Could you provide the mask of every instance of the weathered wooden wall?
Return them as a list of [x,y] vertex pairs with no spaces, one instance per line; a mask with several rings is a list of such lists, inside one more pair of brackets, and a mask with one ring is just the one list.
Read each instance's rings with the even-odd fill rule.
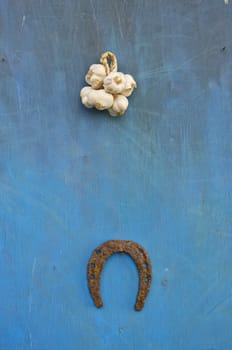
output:
[[[7,350],[121,349],[192,350],[232,350],[232,207],[231,203],[232,187],[232,3],[225,5],[224,0],[116,0],[0,0],[0,279],[0,350]],[[79,90],[84,84],[84,76],[90,64],[95,63],[106,49],[117,53],[120,70],[134,75],[138,82],[138,89],[130,99],[130,107],[125,117],[118,119],[109,118],[107,114],[85,109],[79,101]],[[113,256],[104,269],[102,281],[102,294],[105,306],[102,310],[95,309],[89,295],[86,280],[86,265],[93,248],[107,239],[129,239],[137,241],[150,252],[154,273],[151,291],[143,312],[137,313],[133,310],[138,280],[136,268],[127,256]]]

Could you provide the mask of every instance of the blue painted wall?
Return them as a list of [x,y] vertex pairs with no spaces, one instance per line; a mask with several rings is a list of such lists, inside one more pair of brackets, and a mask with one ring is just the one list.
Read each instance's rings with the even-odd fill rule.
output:
[[[232,3],[226,6],[223,0],[148,0],[144,1],[72,0],[1,0],[0,5],[0,297],[0,350],[122,349],[191,350],[232,350],[232,208],[231,204],[232,188]],[[130,100],[130,106],[126,116],[118,119],[109,118],[107,113],[84,109],[79,100],[79,92],[84,83],[84,76],[90,64],[97,63],[101,54],[105,49],[117,53],[120,70],[133,74],[138,82],[138,88]],[[137,314],[133,309],[138,283],[137,271],[129,257],[115,255],[108,262],[102,275],[102,293],[104,308],[99,310],[94,307],[86,284],[86,265],[93,249],[107,239],[129,239],[137,241],[149,251],[154,273],[151,290],[143,311]]]

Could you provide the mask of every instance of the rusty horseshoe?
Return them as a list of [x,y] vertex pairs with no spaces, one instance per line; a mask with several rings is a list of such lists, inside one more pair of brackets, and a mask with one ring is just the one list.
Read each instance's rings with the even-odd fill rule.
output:
[[106,261],[109,257],[115,253],[127,253],[134,261],[137,267],[139,274],[140,280],[139,284],[139,288],[136,300],[135,309],[136,311],[140,311],[143,307],[145,303],[146,298],[149,291],[152,278],[152,269],[149,257],[148,255],[142,246],[135,242],[126,240],[111,240],[104,243],[95,249],[89,261],[87,269],[88,284],[90,293],[97,308],[101,308],[103,304],[100,293],[100,285],[101,273]]

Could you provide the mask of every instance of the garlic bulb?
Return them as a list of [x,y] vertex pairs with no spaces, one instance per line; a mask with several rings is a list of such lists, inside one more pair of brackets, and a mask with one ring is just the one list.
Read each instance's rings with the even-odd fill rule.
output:
[[90,87],[84,87],[81,91],[81,96],[82,102],[87,108],[91,108],[94,107],[99,110],[103,110],[108,109],[113,105],[114,100],[112,95],[105,92],[104,89],[96,90]]
[[95,89],[99,89],[102,88],[103,84],[103,81],[106,76],[106,72],[104,66],[101,64],[94,64],[92,65],[91,65],[88,72],[85,77],[86,82],[93,88]]
[[121,95],[117,95],[114,97],[114,101],[112,106],[108,111],[111,116],[122,116],[126,111],[128,107],[129,101],[128,103],[128,99],[125,96]]
[[108,74],[108,75],[104,80],[104,81],[103,85],[106,92],[113,94],[120,94],[126,87],[126,79],[125,74],[124,74],[120,72],[112,72]]
[[92,108],[94,107],[99,110],[103,110],[107,109],[111,116],[121,116],[126,112],[129,103],[127,97],[131,95],[137,86],[135,80],[131,75],[116,71],[118,68],[116,56],[111,52],[107,51],[101,55],[100,63],[91,65],[85,77],[86,82],[90,85],[82,88],[80,95],[82,103],[88,108]]
[[83,88],[82,87],[80,94],[81,99],[83,104],[88,108],[92,108],[93,106],[88,103],[88,95],[92,90],[94,91],[96,91],[92,89],[92,87],[87,86]]
[[134,88],[138,87],[137,86],[137,85],[134,79],[131,75],[127,74],[125,75],[126,81],[125,87],[124,90],[120,93],[123,95],[128,97],[129,96],[133,93]]

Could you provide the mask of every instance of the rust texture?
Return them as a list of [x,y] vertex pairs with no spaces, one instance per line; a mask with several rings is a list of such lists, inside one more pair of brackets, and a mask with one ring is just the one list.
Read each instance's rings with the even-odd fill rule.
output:
[[101,273],[105,263],[108,258],[115,253],[126,253],[131,256],[135,263],[137,267],[139,274],[140,279],[139,284],[139,289],[137,295],[135,306],[135,311],[140,311],[143,307],[145,303],[146,298],[149,291],[152,278],[152,269],[149,257],[143,247],[137,243],[132,241],[122,240],[111,240],[104,243],[95,249],[89,261],[87,270],[88,284],[90,293],[97,308],[101,308],[103,304],[101,297],[100,290]]

